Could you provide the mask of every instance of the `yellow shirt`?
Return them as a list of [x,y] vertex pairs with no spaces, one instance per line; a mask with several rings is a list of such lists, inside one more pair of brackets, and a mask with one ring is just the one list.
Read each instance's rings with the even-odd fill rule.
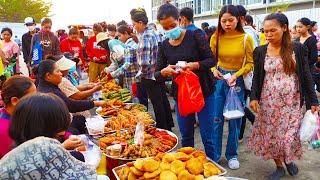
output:
[[[254,44],[253,39],[250,34],[247,37],[245,50],[244,47],[244,38],[245,34],[244,33],[242,34],[231,35],[226,35],[224,34],[220,36],[218,44],[218,66],[226,70],[237,71],[235,76],[239,77],[248,73],[253,69],[253,56]],[[213,35],[210,40],[210,46],[212,51],[215,56],[216,52],[216,35]],[[244,66],[242,67],[245,54],[246,56],[246,62]],[[214,68],[213,67],[212,71],[216,69]]]
[[264,33],[261,33],[259,34],[260,46],[263,45],[267,44],[266,37]]
[[[0,74],[1,76],[4,72],[4,67],[2,58],[0,56]],[[3,45],[1,41],[0,42],[0,49],[4,48],[3,47]]]

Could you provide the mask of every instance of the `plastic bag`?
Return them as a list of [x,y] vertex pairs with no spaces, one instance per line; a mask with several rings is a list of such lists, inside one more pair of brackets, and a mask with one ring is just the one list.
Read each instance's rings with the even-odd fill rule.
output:
[[187,116],[194,113],[199,112],[203,109],[205,103],[201,87],[198,76],[191,71],[189,70],[185,70],[187,71],[181,71],[179,75],[176,77],[175,82],[177,83],[178,87],[178,109],[181,116]]
[[134,138],[134,144],[138,145],[143,146],[144,142],[144,125],[143,121],[139,121],[136,126]]
[[311,110],[308,110],[305,114],[303,119],[302,122],[300,129],[300,140],[306,142],[306,141],[310,141],[313,136],[317,130],[318,126],[317,119],[318,119],[318,115],[316,113],[312,113]]
[[244,111],[243,106],[238,96],[236,90],[235,92],[235,87],[230,87],[228,94],[226,98],[225,107],[224,105],[223,115],[225,118],[226,119],[236,119],[240,118],[244,116]]

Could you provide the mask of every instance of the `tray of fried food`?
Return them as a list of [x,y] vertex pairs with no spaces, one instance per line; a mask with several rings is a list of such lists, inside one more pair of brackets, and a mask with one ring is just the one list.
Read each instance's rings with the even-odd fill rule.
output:
[[103,82],[102,88],[102,92],[104,93],[108,93],[112,91],[119,91],[121,88],[122,87],[118,85],[115,80],[112,80],[108,81],[103,81],[102,84]]
[[[106,126],[105,130],[109,129],[114,130],[119,130],[123,129],[134,128],[137,124],[137,122],[141,120],[145,125],[146,126],[154,126],[155,124],[155,122],[152,117],[148,112],[142,112],[138,110],[128,110],[120,109],[116,111],[117,115],[115,116],[113,116],[106,121],[105,128]],[[107,132],[109,131],[104,131]]]
[[111,134],[108,134],[103,137],[99,139],[99,144],[100,148],[105,155],[111,158],[121,160],[135,160],[139,158],[154,157],[160,152],[169,152],[173,150],[177,145],[178,137],[171,132],[161,129],[157,129],[153,131],[144,132],[144,140],[142,145],[134,144],[134,129],[130,129],[128,130]]
[[137,110],[145,112],[147,111],[147,109],[144,105],[137,103],[126,103],[125,107],[123,108],[126,110]]
[[176,152],[170,153],[158,153],[154,158],[138,159],[133,162],[129,162],[121,166],[114,168],[113,172],[117,180],[121,180],[146,179],[155,179],[166,180],[170,179],[177,180],[186,180],[190,179],[195,180],[200,180],[216,176],[220,176],[225,175],[227,171],[222,167],[218,164],[209,159],[203,151],[197,150],[191,147],[183,147]]
[[116,116],[117,115],[120,108],[123,108],[126,104],[119,100],[107,100],[107,104],[106,105],[102,107],[98,107],[96,110],[96,114],[99,115],[104,118],[108,118],[112,116]]

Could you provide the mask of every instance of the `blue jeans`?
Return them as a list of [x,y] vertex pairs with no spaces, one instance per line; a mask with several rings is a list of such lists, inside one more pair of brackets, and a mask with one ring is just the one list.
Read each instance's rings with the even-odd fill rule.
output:
[[[222,143],[223,131],[224,122],[223,111],[227,95],[230,87],[225,80],[218,80],[215,85],[214,100],[215,104],[214,109],[213,133],[214,147],[214,156],[212,159],[216,162],[220,160],[221,156]],[[241,118],[237,119],[233,119],[228,121],[228,138],[225,156],[226,156],[227,160],[238,157],[238,152],[237,154],[238,146],[238,141],[240,132],[241,124],[242,123]],[[235,88],[239,98],[243,105],[244,103],[244,82],[242,77],[238,77],[236,82],[236,86]],[[226,71],[219,68],[219,71],[224,75],[228,73],[234,74],[236,71]]]
[[[199,123],[201,138],[204,145],[205,151],[208,157],[213,158],[214,152],[214,146],[212,137],[213,133],[212,128],[213,130],[213,119],[214,97],[214,93],[212,93],[209,97],[205,98],[205,105],[204,107],[197,115]],[[179,127],[182,139],[182,146],[185,147],[189,146],[194,147],[194,125],[196,120],[195,118],[195,114],[190,115],[186,117],[182,117],[179,113],[178,107],[178,103],[177,101],[175,107],[177,118],[177,120]]]

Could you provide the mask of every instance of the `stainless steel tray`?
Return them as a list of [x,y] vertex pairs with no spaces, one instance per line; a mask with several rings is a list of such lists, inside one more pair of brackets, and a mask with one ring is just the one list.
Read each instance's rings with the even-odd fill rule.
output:
[[[207,160],[208,160],[220,169],[222,173],[216,176],[224,176],[227,172],[227,170],[220,165],[209,158],[207,156]],[[120,166],[119,166],[112,169],[112,171],[114,175],[117,180],[120,180],[120,178],[116,172],[117,171],[125,167],[127,165],[125,164]]]

